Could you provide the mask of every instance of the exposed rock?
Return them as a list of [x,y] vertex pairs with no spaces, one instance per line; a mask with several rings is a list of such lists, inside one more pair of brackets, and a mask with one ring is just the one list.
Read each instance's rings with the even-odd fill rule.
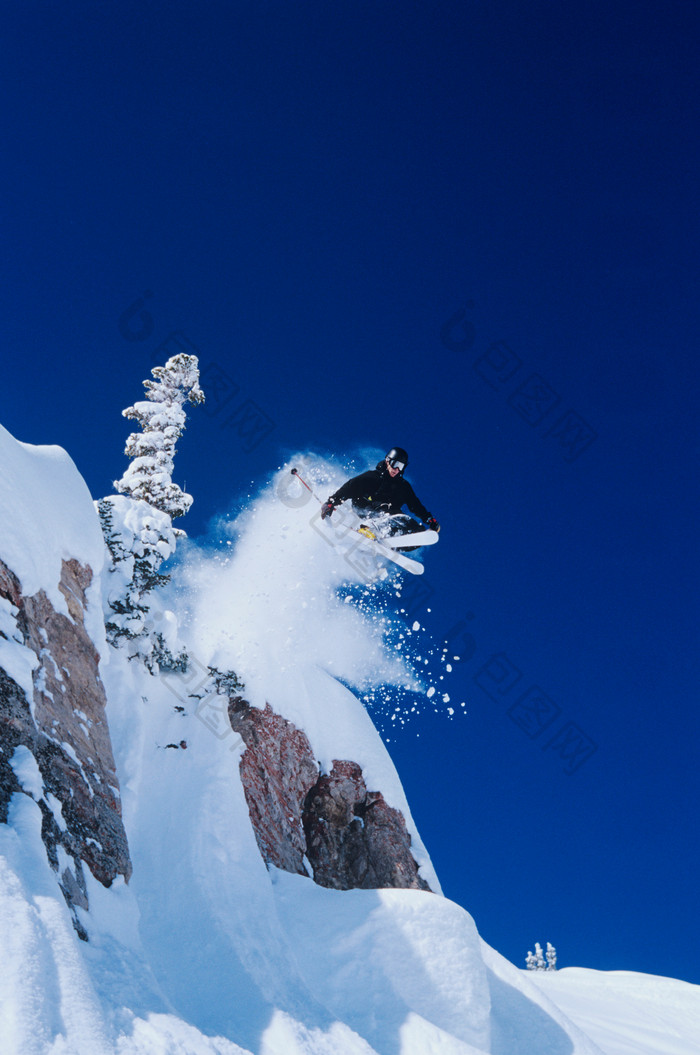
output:
[[355,762],[334,760],[330,774],[321,776],[307,796],[303,816],[307,845],[307,857],[313,867],[314,879],[320,885],[337,889],[398,887],[430,890],[428,884],[418,873],[418,867],[411,853],[411,840],[402,814],[387,804],[380,792],[368,792],[360,768]]
[[[21,790],[14,772],[9,763],[15,749],[23,740],[23,735],[33,724],[28,702],[22,690],[6,673],[0,666],[0,823],[7,823],[9,801],[14,793]],[[0,563],[0,572],[3,567]]]
[[11,570],[0,560],[0,595],[10,601],[15,607],[19,607],[21,596],[21,587],[17,578]]
[[308,739],[303,731],[272,711],[268,703],[263,710],[252,707],[239,696],[229,700],[229,716],[233,730],[240,734],[246,746],[240,765],[241,778],[256,839],[264,860],[284,870],[308,876],[303,860],[306,849],[302,817],[303,804],[310,789],[318,779],[319,771],[313,757]]
[[[69,615],[56,611],[43,589],[31,597],[23,597],[18,580],[0,560],[0,593],[18,609],[16,624],[25,646],[34,652],[39,662],[33,676],[34,690],[31,708],[22,688],[0,669],[0,820],[6,821],[9,796],[20,789],[10,763],[15,748],[22,744],[30,750],[38,765],[44,787],[39,804],[42,814],[42,836],[52,868],[60,872],[59,882],[70,907],[87,907],[83,862],[105,887],[121,874],[128,880],[131,870],[127,840],[122,821],[118,782],[105,713],[106,699],[98,668],[99,655],[84,626],[85,590],[92,580],[92,570],[73,560],[63,562],[60,589],[66,599]],[[59,846],[72,860],[72,868],[59,860]],[[74,914],[76,929],[82,930]]]
[[308,876],[307,864],[311,866],[314,880],[320,885],[340,889],[393,887],[431,889],[421,877],[410,849],[411,840],[401,813],[387,804],[380,791],[367,791],[360,766],[351,761],[334,761],[330,775],[321,775],[305,733],[274,712],[267,703],[264,710],[253,707],[239,695],[229,699],[229,716],[233,729],[240,734],[246,746],[239,766],[254,833],[265,861],[285,870]]

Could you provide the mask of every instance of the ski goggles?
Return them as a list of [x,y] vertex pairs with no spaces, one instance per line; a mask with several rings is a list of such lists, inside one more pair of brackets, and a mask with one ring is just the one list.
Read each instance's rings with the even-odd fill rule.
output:
[[387,458],[386,460],[388,465],[401,471],[405,469],[406,465],[403,461],[396,459]]

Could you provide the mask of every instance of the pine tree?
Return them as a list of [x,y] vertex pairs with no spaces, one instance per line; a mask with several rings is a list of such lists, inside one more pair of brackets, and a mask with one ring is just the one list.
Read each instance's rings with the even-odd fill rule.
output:
[[177,442],[185,427],[186,416],[183,407],[186,402],[197,405],[205,401],[199,385],[198,357],[181,353],[167,360],[165,365],[151,370],[155,381],[144,381],[147,399],[125,409],[122,415],[138,422],[142,431],[128,436],[125,452],[132,462],[122,478],[113,485],[119,492],[144,501],[174,519],[185,514],[194,500],[172,481],[173,463]]
[[194,500],[171,481],[177,441],[185,427],[184,403],[200,404],[205,400],[200,388],[197,357],[181,353],[169,359],[164,366],[151,370],[155,381],[145,380],[147,401],[136,403],[122,412],[125,417],[138,421],[143,431],[128,436],[125,452],[132,460],[128,470],[114,486],[124,497],[110,496],[96,503],[111,560],[105,602],[107,639],[116,647],[128,642],[131,657],[139,656],[153,673],[159,669],[184,670],[187,664],[187,655],[176,650],[171,626],[168,640],[150,615],[150,596],[153,590],[169,582],[169,576],[160,572],[161,563],[175,552],[177,537],[186,534],[172,527],[172,519],[184,515]]
[[551,943],[547,942],[546,951],[546,961],[547,963],[546,970],[551,971],[556,971],[557,967],[557,956],[555,947],[552,946]]

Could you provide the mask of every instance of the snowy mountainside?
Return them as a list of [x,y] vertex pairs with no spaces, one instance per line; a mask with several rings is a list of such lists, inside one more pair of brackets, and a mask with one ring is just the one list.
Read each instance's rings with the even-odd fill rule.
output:
[[[222,546],[181,545],[172,585],[154,596],[148,618],[178,632],[192,659],[188,669],[153,672],[105,642],[100,596],[110,594],[99,522],[85,485],[65,453],[18,443],[0,430],[0,948],[0,1032],[7,1055],[427,1055],[619,1055],[589,1039],[586,1018],[596,1007],[560,1011],[557,988],[534,982],[481,942],[471,916],[443,897],[389,754],[357,694],[378,685],[425,686],[398,644],[390,610],[400,580],[379,580],[342,540],[323,537],[311,506],[298,500],[282,470],[234,523],[220,526]],[[335,469],[317,462],[319,478],[331,484]]]

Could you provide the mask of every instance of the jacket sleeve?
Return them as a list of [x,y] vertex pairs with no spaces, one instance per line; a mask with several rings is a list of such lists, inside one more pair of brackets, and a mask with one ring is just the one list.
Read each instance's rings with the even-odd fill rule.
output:
[[406,491],[404,499],[404,503],[411,513],[419,517],[421,520],[426,521],[430,519],[432,515],[420,501],[413,490],[410,484],[406,480]]

